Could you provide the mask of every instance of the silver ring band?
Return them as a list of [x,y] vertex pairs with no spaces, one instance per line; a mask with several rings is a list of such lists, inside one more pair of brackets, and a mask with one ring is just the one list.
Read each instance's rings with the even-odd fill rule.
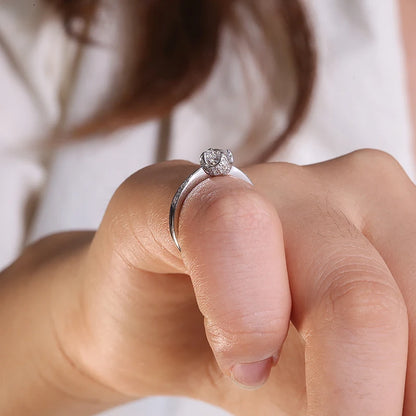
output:
[[170,209],[169,218],[169,227],[172,238],[179,251],[182,251],[177,238],[178,223],[180,211],[186,198],[193,189],[199,184],[210,177],[221,176],[231,176],[235,178],[243,180],[249,184],[253,185],[249,178],[240,170],[233,166],[233,157],[230,150],[214,149],[209,149],[201,154],[200,161],[201,167],[189,176],[180,186],[173,197]]

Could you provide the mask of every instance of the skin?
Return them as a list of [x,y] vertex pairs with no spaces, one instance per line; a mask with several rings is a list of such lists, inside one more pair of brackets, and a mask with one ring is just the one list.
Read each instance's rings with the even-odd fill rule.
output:
[[[0,276],[0,324],[9,342],[0,344],[3,380],[0,395],[0,414],[87,415],[126,401],[155,394],[184,395],[217,404],[237,415],[345,415],[410,416],[416,413],[415,390],[415,305],[416,195],[415,186],[392,156],[376,150],[363,150],[323,163],[307,166],[278,163],[255,165],[244,170],[256,186],[228,177],[211,178],[195,188],[186,200],[180,217],[179,240],[183,251],[180,255],[169,235],[166,210],[178,185],[196,166],[182,161],[165,162],[140,170],[118,188],[96,233],[84,232],[52,235],[28,248],[21,258]],[[265,386],[251,392],[230,381],[231,372],[253,388],[265,382],[276,351],[280,357]],[[234,366],[239,363],[258,362],[265,359],[264,366],[256,364],[245,374]]]

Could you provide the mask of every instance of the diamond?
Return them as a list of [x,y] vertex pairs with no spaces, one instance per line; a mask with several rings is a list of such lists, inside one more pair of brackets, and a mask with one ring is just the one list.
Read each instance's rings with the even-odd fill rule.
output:
[[233,162],[233,156],[230,150],[214,149],[211,148],[201,154],[200,159],[200,164],[202,168],[208,175],[213,176],[217,176],[228,175],[231,170]]

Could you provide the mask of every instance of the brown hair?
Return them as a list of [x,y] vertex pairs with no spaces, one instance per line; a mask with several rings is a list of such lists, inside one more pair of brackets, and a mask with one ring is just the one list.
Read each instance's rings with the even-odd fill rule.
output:
[[[121,0],[130,10],[132,47],[140,52],[132,55],[130,65],[132,69],[128,84],[110,109],[105,109],[76,131],[80,135],[101,129],[113,129],[156,116],[166,116],[175,105],[189,97],[208,77],[216,60],[219,47],[221,29],[227,25],[237,28],[240,35],[245,35],[244,25],[237,22],[235,11],[237,6],[244,7],[248,12],[268,45],[268,50],[272,55],[281,48],[287,48],[290,52],[292,64],[292,76],[295,89],[295,97],[292,101],[287,124],[276,140],[257,157],[255,161],[263,161],[279,148],[284,141],[295,132],[305,115],[310,101],[315,75],[316,61],[311,32],[303,7],[299,0]],[[43,0],[53,5],[61,13],[67,31],[73,36],[85,42],[85,32],[77,31],[73,22],[80,20],[86,22],[91,21],[101,0]],[[286,31],[286,45],[280,45],[275,28],[277,18]],[[272,76],[269,82],[276,82],[276,72],[271,71]],[[263,5],[267,2],[268,8],[265,13]]]

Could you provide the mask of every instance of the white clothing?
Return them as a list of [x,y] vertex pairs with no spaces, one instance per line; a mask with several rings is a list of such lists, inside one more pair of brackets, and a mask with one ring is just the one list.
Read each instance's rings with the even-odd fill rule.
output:
[[[31,151],[29,146],[41,142],[64,117],[68,124],[84,119],[111,93],[111,71],[117,68],[117,58],[111,50],[86,47],[80,52],[80,46],[66,36],[60,23],[54,15],[46,12],[41,3],[25,0],[0,0],[0,270],[16,258],[24,245],[50,233],[74,229],[97,229],[110,197],[119,184],[133,172],[154,162],[158,146],[158,121],[153,121],[113,133],[105,141],[102,136],[80,143],[73,143],[54,150],[49,154]],[[382,149],[397,158],[412,179],[416,181],[416,166],[411,138],[411,127],[397,5],[396,0],[315,0],[308,6],[317,38],[320,66],[315,94],[310,113],[299,132],[271,159],[303,164],[319,162],[365,147]],[[190,100],[179,106],[174,115],[169,158],[189,159],[196,162],[200,152],[209,147],[228,147],[233,149],[249,127],[250,106],[246,94],[241,87],[241,71],[231,56],[224,52],[208,84]],[[120,409],[109,411],[105,415],[150,415],[154,416],[223,415],[223,411],[186,399],[149,398]],[[79,70],[73,74],[73,61],[81,58]],[[31,222],[28,212],[33,206],[34,216]],[[62,96],[69,97],[65,103]]]

